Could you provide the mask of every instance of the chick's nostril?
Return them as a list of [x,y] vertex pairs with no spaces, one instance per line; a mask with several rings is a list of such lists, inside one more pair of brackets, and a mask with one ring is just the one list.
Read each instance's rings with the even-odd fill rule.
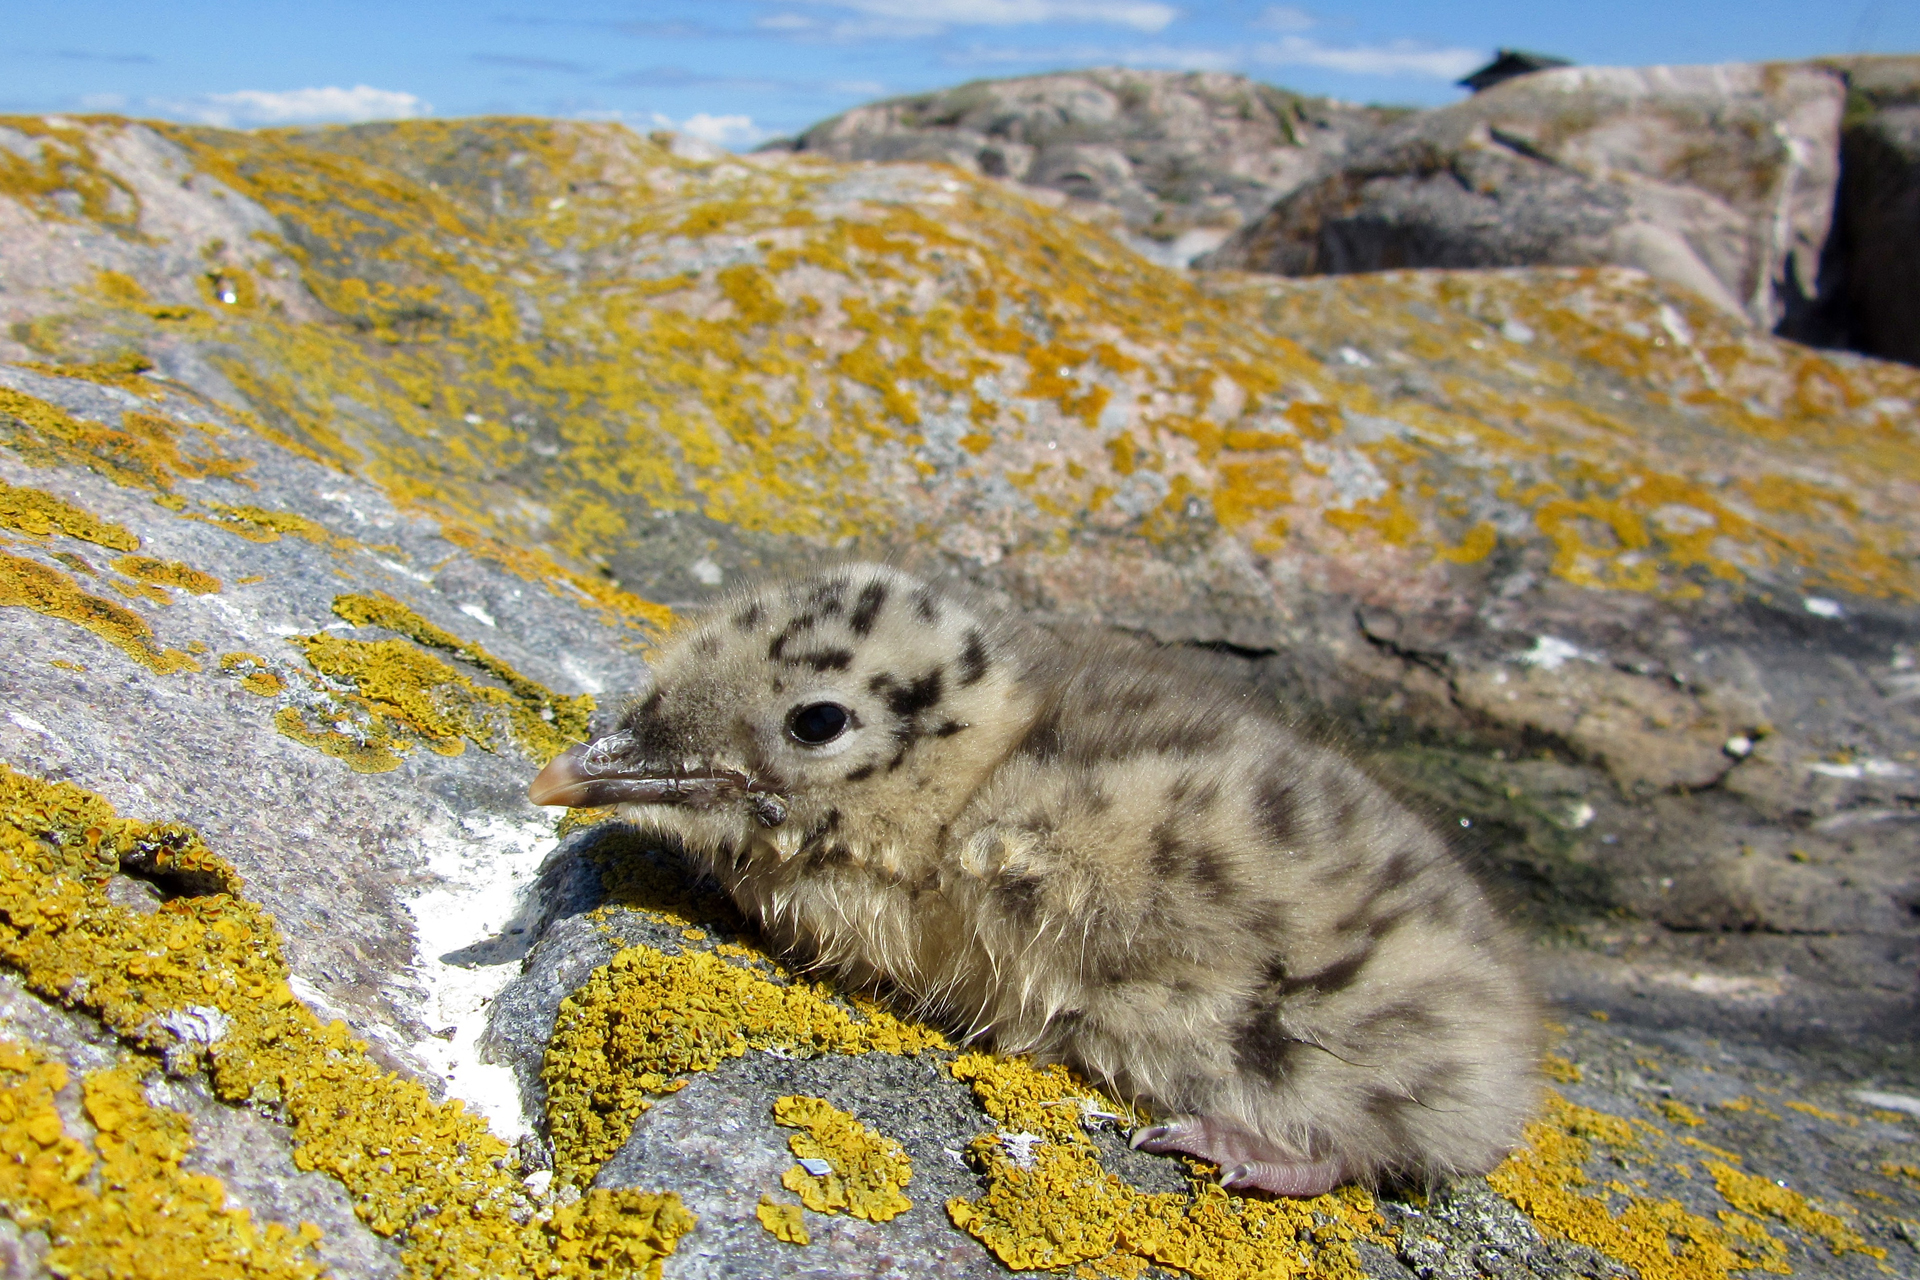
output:
[[631,732],[621,730],[601,738],[589,744],[579,763],[579,767],[586,773],[605,773],[621,768],[632,760],[638,745],[636,738]]

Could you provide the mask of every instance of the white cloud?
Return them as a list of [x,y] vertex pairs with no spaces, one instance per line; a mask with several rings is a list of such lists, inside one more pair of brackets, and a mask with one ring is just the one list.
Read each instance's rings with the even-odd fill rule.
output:
[[1411,40],[1395,40],[1384,45],[1333,47],[1303,36],[1289,35],[1274,43],[1260,46],[1253,51],[1255,61],[1274,66],[1309,66],[1357,75],[1457,79],[1484,63],[1489,56],[1486,51],[1462,48],[1434,48]]
[[1287,32],[1302,32],[1320,25],[1312,13],[1291,5],[1271,6],[1251,24],[1256,27]]
[[1147,32],[1158,32],[1180,14],[1178,8],[1151,0],[812,0],[876,17],[911,24],[1010,26],[1060,22],[1092,23],[1124,26]]
[[429,114],[433,108],[414,94],[359,85],[350,89],[333,86],[280,91],[248,90],[204,95],[184,100],[152,100],[153,106],[209,124],[225,127],[242,127],[325,122],[352,123],[384,119],[412,118]]
[[677,122],[665,114],[655,113],[651,119],[656,126],[670,129],[718,147],[746,146],[764,140],[768,135],[768,131],[756,125],[750,116],[740,114],[718,115],[700,112]]
[[78,100],[78,104],[83,110],[101,112],[118,112],[124,110],[129,103],[126,94],[111,92],[82,94]]

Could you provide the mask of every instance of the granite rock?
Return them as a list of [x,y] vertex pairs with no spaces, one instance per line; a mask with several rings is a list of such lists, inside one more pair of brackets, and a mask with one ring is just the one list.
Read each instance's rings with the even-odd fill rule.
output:
[[1317,181],[1304,184],[1198,264],[1300,275],[1403,268],[1618,264],[1646,270],[1768,330],[1816,292],[1820,254],[1827,240],[1839,170],[1839,133],[1845,87],[1832,71],[1814,64],[1733,64],[1701,67],[1559,68],[1517,77],[1459,103],[1417,115],[1382,132]]
[[969,83],[956,88],[867,104],[815,125],[795,137],[768,146],[845,161],[935,161],[1069,198],[1086,214],[1103,207],[1118,212],[1115,230],[1145,255],[1176,266],[1218,246],[1225,237],[1402,112],[1304,96],[1219,71],[1178,73],[1109,68]]
[[[1436,1200],[1383,1196],[1372,1239],[1352,1237],[1356,1200],[1323,1204],[1293,1269],[1352,1264],[1372,1275],[1617,1274],[1681,1225],[1696,1259],[1786,1260],[1798,1275],[1864,1276],[1909,1260],[1920,1189],[1908,1167],[1920,1092],[1910,1048],[1920,907],[1915,817],[1920,375],[1900,365],[1784,343],[1640,272],[1614,268],[1404,272],[1305,280],[1176,273],[1007,186],[928,165],[844,166],[808,156],[696,159],[611,126],[469,121],[243,134],[106,120],[0,122],[0,307],[0,620],[3,776],[70,782],[143,823],[189,823],[273,922],[287,989],[217,991],[154,1022],[118,1021],[99,993],[151,969],[136,956],[72,979],[23,963],[0,1038],[86,1073],[136,1066],[152,1109],[187,1117],[203,1169],[259,1221],[314,1223],[337,1275],[443,1274],[429,1229],[391,1216],[395,1188],[360,1178],[399,1148],[358,1137],[400,1097],[441,1124],[477,1112],[517,1154],[467,1175],[504,1188],[473,1211],[545,1248],[600,1191],[681,1191],[702,1222],[670,1245],[665,1274],[986,1274],[1002,1264],[939,1210],[1008,1186],[1007,1163],[1041,1139],[1003,1128],[955,1073],[960,1050],[817,1052],[766,1039],[655,1095],[586,1186],[556,1183],[550,1084],[563,1003],[635,946],[683,967],[730,964],[826,1018],[879,1016],[756,955],[754,936],[659,849],[605,825],[576,829],[526,803],[526,778],[638,680],[650,636],[745,575],[876,553],[1060,628],[1116,627],[1157,639],[1341,741],[1450,830],[1535,932],[1564,1041],[1547,1067],[1563,1097],[1505,1171]],[[818,1246],[774,1241],[754,1214],[786,1135],[762,1109],[798,1091],[826,1098],[908,1148],[915,1210],[886,1224],[810,1215]],[[1185,1163],[1125,1151],[1114,1121],[1088,1110],[1074,1147],[1116,1179],[1083,1208],[1116,1275],[1193,1256],[1112,1225],[1151,1202],[1244,1225],[1288,1208],[1210,1199]],[[312,1075],[365,1067],[366,1105],[314,1117],[278,1087],[233,1096],[222,1025],[267,1008],[326,1039]],[[86,881],[102,938],[160,915],[227,920],[228,880],[179,872],[152,839]],[[33,1274],[51,1243],[16,1224],[0,1258]],[[51,926],[24,910],[0,922],[0,947]],[[68,1086],[65,1140],[100,1149]]]

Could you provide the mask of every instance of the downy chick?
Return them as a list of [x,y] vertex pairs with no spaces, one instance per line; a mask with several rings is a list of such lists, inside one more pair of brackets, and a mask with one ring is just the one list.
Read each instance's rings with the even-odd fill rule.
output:
[[935,1017],[1006,1052],[1065,1062],[1153,1109],[1162,1122],[1135,1132],[1134,1145],[1217,1161],[1224,1183],[1301,1197],[1384,1176],[1430,1181],[1492,1169],[1515,1141],[1534,1101],[1540,1018],[1517,942],[1443,840],[1345,758],[1297,736],[1252,689],[1211,683],[1146,647],[1120,640],[1066,642],[1040,629],[978,613],[889,568],[862,564],[746,593],[668,641],[616,732],[554,760],[531,787],[536,804],[617,806],[625,819],[676,837],[774,941],[859,983],[890,983]]

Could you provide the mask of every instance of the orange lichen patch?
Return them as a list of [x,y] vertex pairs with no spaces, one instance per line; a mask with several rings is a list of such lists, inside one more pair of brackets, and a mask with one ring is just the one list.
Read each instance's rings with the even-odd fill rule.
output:
[[80,1276],[149,1275],[211,1280],[310,1280],[322,1271],[312,1250],[321,1233],[309,1222],[292,1231],[275,1222],[260,1228],[246,1209],[227,1208],[225,1186],[215,1177],[185,1173],[180,1164],[192,1145],[188,1117],[147,1103],[142,1088],[143,1063],[90,1072],[83,1081],[83,1106],[96,1131],[93,1147],[67,1131],[54,1099],[68,1084],[67,1068],[20,1043],[0,1041],[0,1174],[0,1206],[22,1229],[45,1231],[51,1244],[45,1263],[54,1274]]
[[539,583],[557,595],[568,596],[589,604],[624,622],[636,622],[655,629],[666,629],[675,618],[671,609],[621,589],[603,579],[575,573],[562,567],[549,554],[504,543],[450,523],[442,528],[442,536],[470,554],[496,564],[527,581]]
[[776,1203],[768,1196],[763,1194],[754,1213],[765,1230],[781,1241],[801,1245],[810,1244],[810,1235],[805,1227],[802,1206]]
[[913,1207],[901,1190],[912,1181],[911,1162],[899,1143],[874,1131],[822,1099],[793,1095],[777,1099],[772,1112],[776,1124],[803,1130],[788,1137],[789,1148],[800,1160],[825,1161],[831,1168],[819,1175],[798,1164],[783,1173],[783,1186],[801,1197],[806,1209],[831,1214],[844,1212],[867,1221],[885,1222]]
[[1671,1122],[1688,1127],[1701,1127],[1706,1123],[1704,1119],[1685,1104],[1673,1099],[1662,1099],[1656,1106],[1657,1111]]
[[[21,362],[20,366],[48,375],[79,379],[126,389],[138,388],[141,376],[155,367],[151,359],[136,352],[124,352],[104,360],[66,364],[35,362]],[[142,299],[119,297],[123,301],[138,301]]]
[[1857,1127],[1860,1121],[1855,1117],[1823,1109],[1809,1103],[1789,1100],[1785,1104],[1788,1108],[1815,1117],[1851,1127]]
[[114,550],[129,552],[139,549],[139,538],[124,527],[97,517],[79,507],[38,489],[14,486],[0,480],[0,527],[38,538],[45,538],[56,532]]
[[182,589],[194,594],[205,595],[219,592],[222,588],[219,579],[182,563],[149,556],[122,556],[110,562],[112,568],[129,577],[147,583]]
[[0,553],[0,606],[21,607],[82,626],[158,675],[201,669],[192,656],[180,650],[162,648],[155,643],[151,627],[138,615],[106,599],[83,592],[73,577],[35,561]]
[[246,651],[223,653],[219,659],[219,670],[224,674],[239,675],[241,687],[251,693],[264,697],[277,697],[287,689],[285,678],[272,669],[263,657]]
[[1705,1165],[1722,1197],[1736,1208],[1749,1214],[1770,1216],[1826,1243],[1835,1256],[1857,1251],[1876,1258],[1886,1257],[1885,1249],[1869,1244],[1837,1216],[1815,1208],[1800,1194],[1763,1177],[1744,1173],[1722,1162],[1708,1161]]
[[1914,1183],[1916,1187],[1920,1189],[1920,1165],[1889,1162],[1883,1162],[1879,1167],[1879,1171],[1888,1178],[1903,1178]]
[[182,443],[190,430],[210,441],[208,428],[189,428],[161,415],[135,410],[124,412],[119,428],[75,417],[52,403],[0,386],[0,443],[18,453],[23,460],[34,466],[74,465],[93,470],[119,485],[168,492],[177,480],[237,476],[252,464],[248,460],[229,458],[215,451],[188,453]]
[[1233,1280],[1246,1276],[1351,1278],[1365,1274],[1354,1242],[1376,1237],[1383,1223],[1370,1196],[1355,1187],[1305,1201],[1243,1198],[1204,1183],[1188,1194],[1143,1195],[1103,1168],[1082,1123],[1095,1115],[1131,1120],[1132,1112],[1058,1065],[1037,1068],[1027,1061],[967,1053],[951,1064],[954,1076],[970,1082],[983,1108],[1001,1128],[970,1143],[968,1157],[989,1179],[983,1196],[948,1201],[949,1216],[1016,1271],[1080,1266],[1079,1274],[1135,1280],[1153,1263],[1210,1280]]
[[[658,1276],[658,1264],[694,1221],[674,1195],[592,1191],[580,1202],[516,1220],[519,1181],[508,1148],[458,1102],[435,1103],[422,1086],[379,1068],[340,1022],[323,1023],[293,997],[272,918],[239,895],[240,878],[187,827],[122,820],[101,798],[69,784],[42,782],[0,766],[0,956],[37,994],[91,1013],[134,1047],[167,1052],[175,1070],[204,1070],[219,1098],[269,1109],[289,1126],[296,1166],[339,1179],[368,1228],[397,1240],[411,1280],[474,1275],[540,1275],[575,1280],[627,1271]],[[147,912],[114,904],[107,889],[123,864],[177,884],[185,891]],[[184,1019],[199,1027],[224,1027],[205,1051],[168,1029]],[[194,1274],[132,1266],[115,1274]]]
[[[563,739],[551,752],[556,755],[567,743],[585,740],[594,704],[591,695],[560,696],[526,677],[476,643],[462,639],[432,624],[402,603],[384,594],[368,595],[349,594],[336,597],[331,607],[336,615],[357,626],[379,626],[398,633],[422,645],[445,651],[475,666],[504,684],[516,702]],[[540,737],[543,746],[548,735],[535,735],[530,725],[523,731],[529,738]]]
[[593,702],[591,695],[558,696],[478,646],[439,628],[387,596],[343,595],[334,600],[335,614],[357,625],[377,625],[458,657],[507,688],[480,682],[406,640],[362,641],[325,633],[289,638],[321,677],[302,706],[281,708],[274,723],[282,734],[339,759],[358,772],[385,772],[399,767],[401,756],[420,743],[441,755],[458,755],[469,741],[487,751],[497,751],[501,729],[534,760],[542,764],[584,737]]
[[1578,1083],[1582,1078],[1583,1074],[1579,1066],[1563,1056],[1554,1054],[1545,1054],[1541,1061],[1541,1071],[1550,1078],[1565,1083]]
[[1728,1227],[1687,1211],[1677,1200],[1582,1191],[1592,1183],[1584,1171],[1594,1141],[1620,1150],[1637,1144],[1636,1132],[1627,1121],[1572,1104],[1550,1091],[1542,1119],[1526,1127],[1525,1144],[1487,1178],[1492,1188],[1523,1210],[1540,1229],[1572,1239],[1634,1268],[1643,1280],[1725,1280],[1733,1271],[1756,1268],[1784,1273],[1777,1241],[1761,1245],[1748,1231],[1732,1232]]
[[[384,773],[399,769],[403,763],[401,754],[410,744],[405,738],[397,738],[388,730],[386,721],[370,714],[353,715],[353,710],[336,706],[318,715],[320,724],[316,727],[300,709],[285,706],[275,713],[273,721],[276,731],[294,741],[341,761],[355,773]],[[455,754],[461,740],[455,739],[445,754]]]
[[857,1019],[831,1000],[827,987],[801,982],[781,985],[754,969],[730,963],[702,950],[670,956],[643,945],[623,949],[561,1004],[541,1074],[548,1091],[548,1121],[555,1147],[555,1171],[561,1180],[587,1186],[597,1170],[626,1140],[636,1119],[652,1106],[651,1097],[683,1089],[689,1073],[708,1070],[751,1049],[778,1048],[793,1052],[861,1054],[873,1051],[914,1054],[946,1044],[938,1034],[873,1007]]
[[201,521],[255,542],[269,543],[278,541],[284,533],[324,546],[349,547],[357,545],[353,540],[337,537],[318,522],[294,513],[273,511],[254,506],[225,504],[214,500],[203,504],[213,513],[209,516],[194,512],[186,513],[187,518]]
[[[0,192],[53,221],[66,222],[85,218],[124,234],[131,234],[139,219],[140,202],[130,186],[101,166],[86,129],[73,121],[30,117],[9,117],[4,127],[24,137],[25,145],[0,148]],[[78,218],[71,213],[69,203],[78,204]]]

